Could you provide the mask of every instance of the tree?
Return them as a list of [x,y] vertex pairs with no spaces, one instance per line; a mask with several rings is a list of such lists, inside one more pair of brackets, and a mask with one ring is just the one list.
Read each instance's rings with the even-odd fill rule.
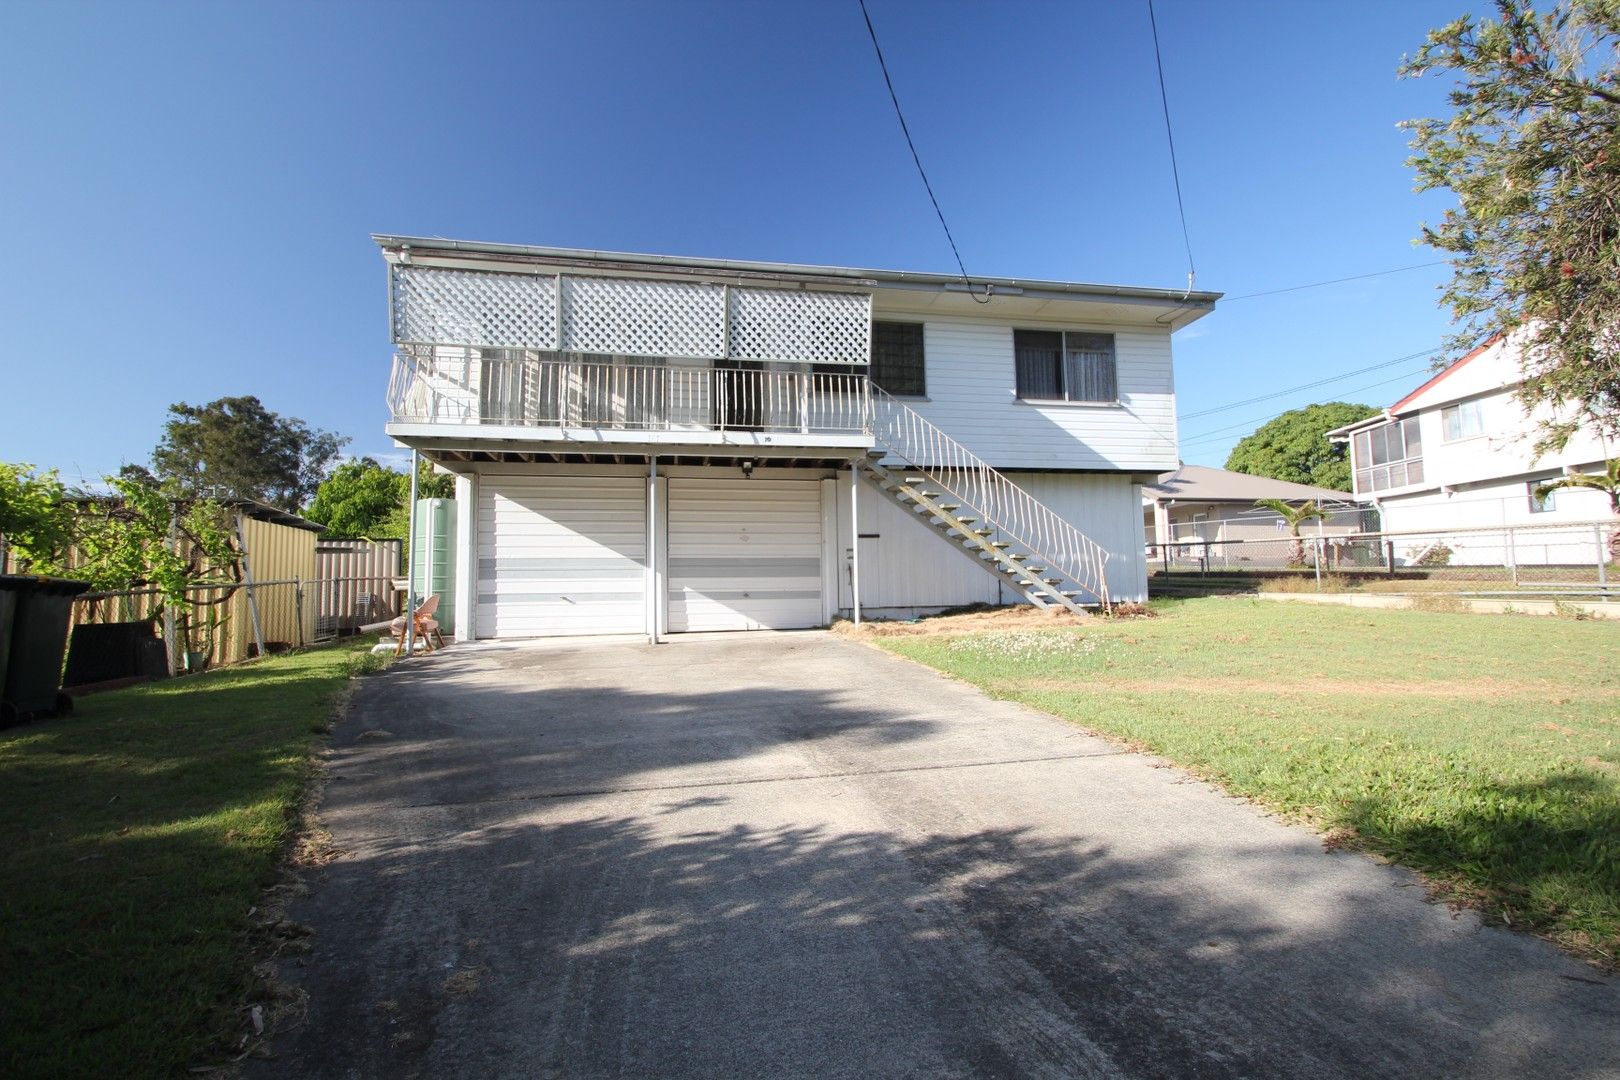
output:
[[1620,436],[1620,140],[1620,51],[1620,4],[1613,0],[1562,0],[1539,14],[1528,0],[1496,0],[1497,19],[1462,18],[1430,32],[1423,48],[1400,68],[1407,78],[1440,71],[1453,73],[1452,116],[1408,121],[1418,191],[1448,189],[1459,199],[1436,227],[1423,226],[1422,241],[1452,255],[1454,276],[1442,296],[1460,325],[1448,345],[1458,354],[1501,332],[1513,332],[1526,376],[1518,393],[1527,408],[1543,407],[1538,450],[1559,449],[1584,422],[1608,438]]
[[[303,515],[327,526],[330,535],[346,538],[404,538],[408,530],[409,473],[384,467],[369,456],[340,464],[321,484]],[[433,473],[431,463],[423,459],[418,476],[418,498],[454,497],[453,477]]]
[[40,472],[32,465],[0,462],[0,537],[6,548],[33,573],[58,574],[72,545],[72,512],[65,489],[55,470]]
[[[1612,514],[1620,517],[1620,458],[1607,460],[1603,473],[1573,473],[1536,488],[1536,497],[1542,499],[1559,489],[1584,489],[1601,491],[1607,496]],[[1612,528],[1608,543],[1610,558],[1620,559],[1620,528]]]
[[154,587],[168,606],[184,609],[192,605],[188,588],[199,583],[234,583],[237,557],[230,540],[224,508],[210,500],[174,501],[153,483],[112,476],[102,478],[112,491],[111,496],[94,496],[64,488],[54,471],[37,473],[32,466],[0,463],[0,534],[28,572],[66,577],[91,583],[92,588],[109,592]]
[[75,562],[64,574],[90,583],[97,590],[117,591],[154,587],[168,607],[182,611],[192,607],[191,589],[200,584],[235,584],[238,555],[229,535],[228,513],[222,505],[211,499],[174,500],[153,484],[112,476],[103,478],[113,492],[112,496],[83,499],[78,506],[74,524]]
[[209,495],[250,498],[294,512],[311,497],[349,438],[309,428],[301,419],[285,418],[267,409],[255,396],[227,397],[196,407],[181,401],[170,407],[164,435],[152,454],[153,470],[171,495],[186,497]]
[[1237,443],[1226,461],[1225,468],[1233,471],[1343,491],[1351,491],[1350,465],[1345,444],[1332,444],[1325,435],[1328,431],[1373,415],[1379,410],[1369,406],[1339,402],[1312,405],[1283,413]]
[[1280,499],[1262,499],[1256,501],[1256,508],[1268,509],[1278,513],[1289,528],[1291,539],[1289,554],[1289,567],[1299,569],[1306,565],[1303,542],[1301,536],[1301,526],[1305,521],[1325,517],[1324,511],[1315,504],[1306,501],[1296,505]]

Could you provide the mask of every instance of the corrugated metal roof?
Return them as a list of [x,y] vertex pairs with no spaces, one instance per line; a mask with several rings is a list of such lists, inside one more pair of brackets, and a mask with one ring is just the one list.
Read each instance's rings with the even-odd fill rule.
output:
[[[663,255],[467,241],[449,239],[373,234],[373,240],[385,250],[408,248],[414,252],[451,254],[470,253],[566,263],[609,262],[645,266],[649,271],[659,267],[833,279],[843,279],[853,283],[933,286],[947,290],[964,290],[962,275],[755,261],[680,257]],[[1095,298],[1122,298],[1153,301],[1192,308],[1211,308],[1223,294],[1214,292],[974,275],[971,283],[1017,290],[1035,290]]]
[[1161,475],[1157,484],[1143,486],[1144,495],[1157,501],[1204,503],[1230,502],[1251,504],[1260,499],[1281,499],[1294,502],[1307,501],[1355,505],[1352,493],[1204,466],[1185,465],[1177,470]]

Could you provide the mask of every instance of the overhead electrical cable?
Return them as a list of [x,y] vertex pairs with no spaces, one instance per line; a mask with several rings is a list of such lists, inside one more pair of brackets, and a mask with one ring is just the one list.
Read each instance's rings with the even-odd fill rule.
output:
[[990,288],[987,284],[982,297],[973,292],[973,284],[966,271],[964,262],[927,175],[911,135],[899,101],[865,1],[859,0],[864,20],[898,121],[914,162],[958,265],[959,271],[971,297],[978,303],[988,303],[990,299]]
[[1169,107],[1153,0],[1147,0],[1163,114],[1172,169],[1175,193],[1188,263],[1188,294],[1192,292],[1196,273],[1183,197]]
[[[1288,410],[1276,413],[1194,435],[1179,440],[1180,445],[1212,441],[1230,437],[1229,432],[1248,427],[1254,427],[1274,419]],[[1395,382],[1399,382],[1413,378],[1429,370],[1427,367],[1419,369],[1348,391],[1347,394],[1355,394]]]
[[1261,297],[1317,288],[1330,285],[1406,272],[1448,264],[1447,259],[1429,262],[1304,284],[1222,298],[1221,303],[1230,303],[1234,301]]
[[1179,415],[1178,419],[1184,421],[1218,413],[1322,386],[1348,378],[1393,366],[1437,353],[1441,349],[1431,349],[1350,371],[1286,389],[1216,407]]

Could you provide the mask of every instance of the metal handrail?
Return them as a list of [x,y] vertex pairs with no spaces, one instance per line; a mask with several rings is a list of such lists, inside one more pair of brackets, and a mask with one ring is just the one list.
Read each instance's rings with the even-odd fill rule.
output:
[[877,446],[927,477],[961,503],[972,508],[986,525],[992,526],[1048,568],[1074,584],[1107,610],[1111,604],[1105,575],[1109,552],[909,406],[873,385],[870,432]]
[[389,406],[394,422],[491,424],[652,431],[747,431],[816,434],[865,434],[870,382],[864,375],[787,369],[761,369],[604,362],[595,360],[481,356],[469,349],[447,356],[430,349],[396,353],[389,389]]

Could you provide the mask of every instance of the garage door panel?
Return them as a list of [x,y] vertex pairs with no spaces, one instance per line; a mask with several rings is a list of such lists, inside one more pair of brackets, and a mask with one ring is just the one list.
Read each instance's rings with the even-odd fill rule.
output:
[[820,484],[813,480],[712,480],[673,477],[669,482],[669,622],[671,631],[688,631],[810,627],[822,624]]
[[636,477],[582,475],[530,477],[488,476],[480,485],[478,625],[480,636],[500,637],[635,632],[645,630],[645,483]]

